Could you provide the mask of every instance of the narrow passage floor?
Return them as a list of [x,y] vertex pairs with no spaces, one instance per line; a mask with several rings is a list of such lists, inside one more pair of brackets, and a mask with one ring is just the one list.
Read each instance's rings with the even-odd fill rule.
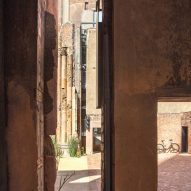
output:
[[[98,153],[97,154],[89,155],[78,158],[65,157],[61,159],[59,165],[59,169],[55,186],[55,191],[99,191],[101,190],[101,155],[102,154]],[[61,183],[62,185],[64,178],[69,178],[67,181],[60,190],[59,189]]]

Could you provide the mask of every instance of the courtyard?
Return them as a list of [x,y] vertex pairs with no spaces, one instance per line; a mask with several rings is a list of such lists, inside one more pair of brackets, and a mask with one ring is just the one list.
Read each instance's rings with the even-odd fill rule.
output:
[[176,154],[166,153],[164,154],[159,154],[158,159],[158,191],[191,191],[191,184],[190,180],[191,174],[190,168],[191,170],[191,155],[189,154]]

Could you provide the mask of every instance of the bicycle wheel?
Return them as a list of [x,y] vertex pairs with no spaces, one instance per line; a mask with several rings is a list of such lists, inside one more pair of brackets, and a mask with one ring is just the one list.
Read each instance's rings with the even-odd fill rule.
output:
[[171,153],[178,153],[180,150],[180,146],[176,143],[172,143],[171,146]]
[[164,146],[161,144],[157,144],[157,153],[160,154],[164,152]]

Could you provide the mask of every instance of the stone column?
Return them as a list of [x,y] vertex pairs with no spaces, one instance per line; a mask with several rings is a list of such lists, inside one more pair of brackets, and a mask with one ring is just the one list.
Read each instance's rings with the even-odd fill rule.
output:
[[73,69],[73,55],[68,55],[67,64],[67,129],[68,141],[71,138],[72,134],[72,87],[73,71],[72,73]]
[[62,55],[61,46],[62,48],[61,41],[61,37],[60,32],[59,30],[58,37],[58,58],[57,75],[57,125],[56,138],[59,143],[61,142],[61,63]]
[[68,140],[71,135],[72,121],[71,117],[72,115],[72,78],[73,72],[72,74],[73,56],[73,43],[74,45],[73,38],[73,34],[74,30],[73,28],[73,24],[69,23],[65,23],[67,24],[64,24],[61,30],[62,44],[62,51],[63,53],[61,61],[61,89],[62,93],[61,102],[61,123],[62,139],[61,143],[67,143]]
[[67,130],[66,132],[67,126],[67,50],[65,49],[62,56],[61,67],[61,143],[63,144],[67,142]]
[[72,134],[73,136],[77,136],[77,122],[78,124],[77,119],[77,95],[75,87],[72,87]]

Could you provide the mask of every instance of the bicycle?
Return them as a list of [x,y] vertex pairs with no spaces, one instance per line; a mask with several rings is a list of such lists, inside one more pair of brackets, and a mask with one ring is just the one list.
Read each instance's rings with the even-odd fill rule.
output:
[[170,141],[169,139],[170,143],[169,147],[166,147],[165,143],[164,145],[164,140],[161,140],[162,144],[157,144],[157,152],[158,154],[163,153],[170,153],[168,152],[173,153],[178,153],[180,150],[180,146],[176,143],[171,142],[174,140],[170,139]]

